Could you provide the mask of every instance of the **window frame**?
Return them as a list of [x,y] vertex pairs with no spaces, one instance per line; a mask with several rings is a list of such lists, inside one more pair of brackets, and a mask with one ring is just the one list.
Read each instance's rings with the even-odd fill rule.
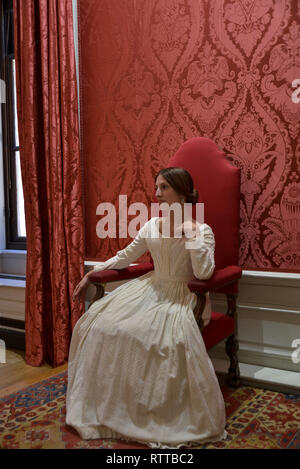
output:
[[[4,177],[5,217],[6,249],[26,250],[26,238],[18,235],[17,187],[16,166],[16,155],[20,147],[15,145],[14,106],[13,59],[14,61],[13,40],[13,0],[0,0],[1,15],[0,30],[0,67],[1,79],[4,81],[6,90],[6,102],[1,104],[2,116],[3,161]],[[10,35],[6,37],[6,28],[8,23],[9,15],[11,15],[9,26],[11,27]]]

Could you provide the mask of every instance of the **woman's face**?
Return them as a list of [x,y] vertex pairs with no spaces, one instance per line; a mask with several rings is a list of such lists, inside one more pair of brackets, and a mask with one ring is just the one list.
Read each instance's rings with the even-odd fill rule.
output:
[[159,203],[163,203],[164,202],[170,205],[175,202],[177,202],[181,203],[183,196],[179,195],[170,185],[162,175],[159,175],[156,180],[155,189],[155,194],[157,199]]

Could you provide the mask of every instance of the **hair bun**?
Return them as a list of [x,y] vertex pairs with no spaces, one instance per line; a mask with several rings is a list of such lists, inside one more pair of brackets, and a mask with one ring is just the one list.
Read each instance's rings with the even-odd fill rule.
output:
[[192,190],[194,191],[190,193],[188,198],[187,202],[194,204],[197,203],[198,199],[198,195],[199,195],[197,190],[195,189]]

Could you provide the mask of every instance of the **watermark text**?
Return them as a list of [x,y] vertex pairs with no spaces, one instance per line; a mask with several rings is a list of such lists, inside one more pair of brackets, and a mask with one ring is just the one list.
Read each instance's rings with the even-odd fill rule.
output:
[[[152,238],[165,237],[171,237],[171,226],[174,230],[172,237],[179,238],[184,237],[188,239],[186,243],[186,248],[195,249],[195,245],[191,240],[196,237],[199,242],[203,235],[204,213],[204,203],[196,203],[193,210],[193,204],[175,202],[170,205],[166,202],[160,203],[152,203],[150,207],[150,218],[149,215],[149,207],[145,204],[141,202],[134,202],[127,206],[127,195],[119,195],[118,211],[113,203],[107,202],[103,202],[98,205],[96,211],[96,215],[100,215],[101,219],[96,223],[96,231],[98,238],[127,238],[128,236],[134,239],[137,235],[139,231],[138,226],[142,227],[151,218],[158,217],[160,211],[163,215],[162,232],[157,230],[157,226],[153,223],[149,232],[148,236]],[[128,222],[128,216],[135,216]],[[196,223],[193,223],[193,212],[195,219]]]
[[292,348],[296,348],[295,349],[292,353],[291,357],[294,364],[299,364],[300,362],[300,339],[294,339],[291,345]]
[[295,92],[294,90],[291,96],[292,102],[296,104],[300,103],[300,78],[293,80],[292,85],[293,88],[296,88]]

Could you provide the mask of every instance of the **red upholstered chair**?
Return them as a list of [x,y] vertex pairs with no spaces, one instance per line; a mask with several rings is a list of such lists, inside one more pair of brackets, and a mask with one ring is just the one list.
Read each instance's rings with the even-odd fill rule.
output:
[[[226,381],[228,385],[235,387],[239,386],[240,379],[237,355],[238,348],[236,314],[236,298],[238,287],[238,280],[242,274],[242,269],[238,266],[240,211],[240,171],[227,160],[224,153],[218,149],[214,142],[207,138],[200,137],[190,139],[184,143],[170,160],[168,166],[181,167],[189,171],[193,178],[194,184],[199,193],[199,202],[204,202],[204,220],[213,230],[215,237],[215,270],[213,276],[208,280],[191,280],[188,285],[191,291],[195,293],[198,299],[194,312],[199,327],[207,350],[226,339],[226,352],[230,360],[230,364]],[[96,300],[104,294],[104,283],[135,278],[153,270],[153,264],[146,263],[119,270],[111,270],[96,272],[90,276],[90,280],[97,286]],[[211,292],[226,295],[228,308],[226,314],[213,311],[210,323],[204,329],[201,315],[205,306],[207,292]]]

